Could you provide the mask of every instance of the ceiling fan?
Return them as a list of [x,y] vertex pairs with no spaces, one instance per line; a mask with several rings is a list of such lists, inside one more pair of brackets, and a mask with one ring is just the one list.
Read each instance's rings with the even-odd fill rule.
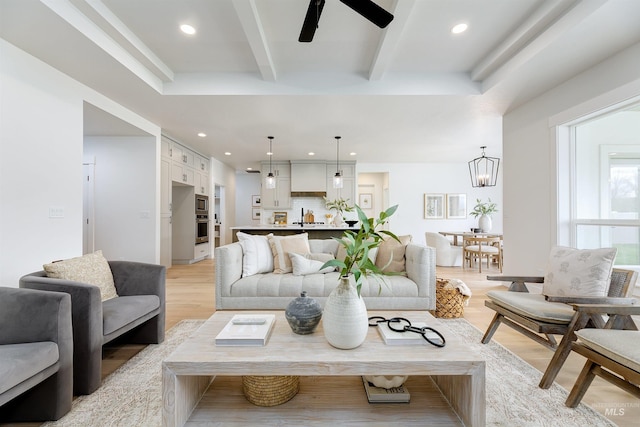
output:
[[[379,27],[384,28],[394,19],[393,15],[376,4],[371,0],[339,0]],[[326,0],[310,0],[309,5],[299,37],[299,42],[311,42],[318,27],[319,20]]]

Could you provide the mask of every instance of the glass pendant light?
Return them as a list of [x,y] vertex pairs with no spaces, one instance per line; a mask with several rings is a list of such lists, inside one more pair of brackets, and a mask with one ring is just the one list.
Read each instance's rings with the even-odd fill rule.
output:
[[269,152],[267,153],[269,156],[269,172],[266,177],[265,180],[265,184],[267,189],[274,189],[276,185],[276,182],[274,174],[272,172],[272,156],[273,158],[272,146],[273,136],[268,136],[269,142]]
[[343,188],[343,178],[339,168],[339,144],[341,137],[342,136],[335,136],[337,149],[336,162],[336,173],[333,178],[333,188]]

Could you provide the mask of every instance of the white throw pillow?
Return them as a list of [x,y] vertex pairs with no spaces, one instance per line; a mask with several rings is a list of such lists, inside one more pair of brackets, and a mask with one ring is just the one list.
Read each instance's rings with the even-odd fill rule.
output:
[[243,251],[243,266],[242,277],[245,277],[261,273],[265,273],[272,272],[274,268],[273,263],[273,257],[267,236],[257,235],[253,235],[237,231],[236,235]]
[[[333,258],[333,256],[329,254],[306,254],[288,253],[292,264],[292,274],[295,276],[300,276],[319,273],[326,273],[334,271],[334,267],[328,267],[321,269],[325,262]],[[324,261],[319,258],[325,259]]]
[[553,296],[606,296],[609,289],[611,273],[617,250],[616,248],[585,249],[581,250],[573,248],[557,246],[551,250],[543,288],[543,294]]
[[96,251],[96,252],[73,258],[61,261],[54,262],[43,265],[47,277],[73,281],[94,285],[99,287],[102,301],[117,297],[118,296],[111,269],[101,250]]

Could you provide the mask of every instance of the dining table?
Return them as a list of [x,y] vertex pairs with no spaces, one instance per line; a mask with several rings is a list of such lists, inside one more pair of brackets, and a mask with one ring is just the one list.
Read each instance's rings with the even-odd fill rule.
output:
[[[502,233],[483,232],[461,231],[440,231],[439,234],[446,236],[452,236],[453,240],[453,246],[462,246],[462,241],[463,243],[465,237],[497,237],[501,238],[503,237]],[[458,240],[460,237],[460,241]]]

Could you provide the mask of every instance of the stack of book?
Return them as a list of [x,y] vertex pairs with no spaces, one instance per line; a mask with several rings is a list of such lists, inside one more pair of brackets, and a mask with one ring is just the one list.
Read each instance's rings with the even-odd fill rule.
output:
[[410,400],[410,393],[404,385],[397,387],[387,389],[381,387],[377,387],[368,381],[367,381],[363,375],[362,379],[369,403],[408,403]]
[[[428,343],[421,334],[409,331],[405,332],[397,332],[390,329],[386,321],[382,323],[378,323],[377,329],[384,343],[388,345],[424,345]],[[427,331],[426,333],[429,338],[435,341],[439,341],[440,337],[432,331]],[[426,326],[425,322],[417,322],[412,325],[418,328]]]
[[275,315],[271,314],[238,314],[233,317],[215,338],[215,344],[219,346],[265,346],[275,323]]

